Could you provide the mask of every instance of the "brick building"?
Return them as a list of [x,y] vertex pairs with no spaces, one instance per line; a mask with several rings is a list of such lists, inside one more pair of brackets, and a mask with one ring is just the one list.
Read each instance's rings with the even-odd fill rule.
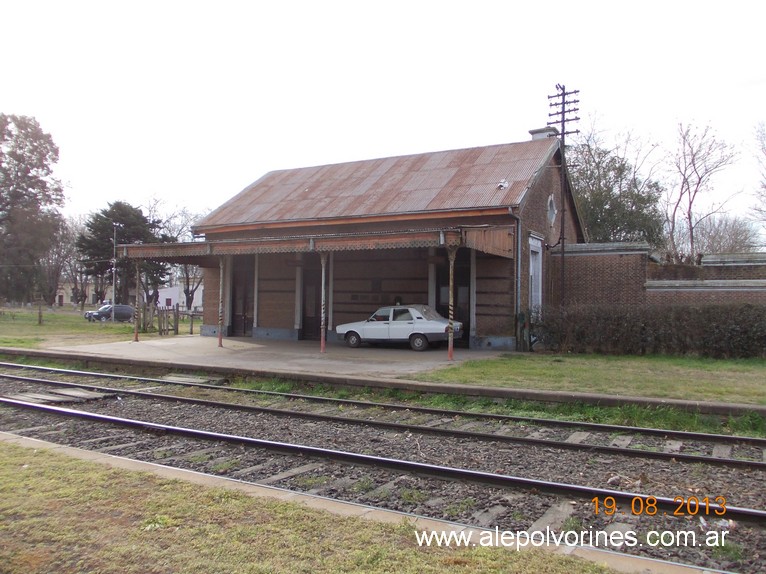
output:
[[663,266],[652,261],[648,245],[639,243],[589,244],[566,178],[561,175],[560,143],[553,128],[531,131],[532,139],[524,142],[269,172],[197,223],[194,230],[201,240],[189,243],[120,246],[122,256],[137,259],[195,263],[204,269],[203,335],[316,340],[339,324],[364,319],[381,306],[398,302],[427,304],[448,317],[451,293],[454,318],[464,323],[463,344],[476,348],[523,348],[521,335],[532,310],[549,303],[625,305],[732,302],[766,303],[766,254],[706,256],[700,266]]
[[546,246],[558,243],[563,219],[567,241],[581,243],[586,239],[568,185],[561,191],[560,143],[553,128],[530,131],[532,138],[525,142],[269,172],[197,223],[194,231],[205,240],[190,243],[120,246],[124,257],[196,263],[205,269],[204,335],[308,339],[319,338],[323,318],[328,332],[337,324],[366,318],[379,306],[397,302],[429,304],[447,317],[452,292],[454,318],[465,324],[463,345],[515,349],[520,318],[551,296],[547,275],[550,253]]

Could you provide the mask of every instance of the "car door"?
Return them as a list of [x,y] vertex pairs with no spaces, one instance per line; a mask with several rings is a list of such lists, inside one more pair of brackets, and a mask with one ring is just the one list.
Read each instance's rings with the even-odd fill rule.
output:
[[392,317],[389,327],[389,336],[390,340],[403,341],[408,341],[414,329],[414,318],[409,308],[405,307],[393,308]]
[[116,307],[116,312],[115,319],[122,321],[130,321],[133,315],[131,307],[126,305],[120,305]]
[[365,340],[388,340],[389,336],[389,331],[391,308],[381,308],[366,322],[363,329],[362,338]]

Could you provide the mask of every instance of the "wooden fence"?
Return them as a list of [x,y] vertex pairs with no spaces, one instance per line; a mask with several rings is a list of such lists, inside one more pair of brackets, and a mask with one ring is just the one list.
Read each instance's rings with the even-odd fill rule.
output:
[[[160,336],[166,336],[172,334],[178,335],[181,323],[188,318],[189,322],[189,334],[194,334],[194,324],[195,318],[201,318],[202,313],[198,312],[183,312],[179,310],[179,305],[169,307],[156,307],[153,314],[149,314],[146,304],[143,307],[143,332],[154,331],[156,323],[156,330]],[[148,318],[151,317],[151,325]]]

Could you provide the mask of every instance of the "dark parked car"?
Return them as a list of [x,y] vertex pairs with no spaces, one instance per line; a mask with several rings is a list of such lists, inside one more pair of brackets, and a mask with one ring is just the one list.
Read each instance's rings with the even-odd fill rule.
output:
[[[107,304],[94,311],[89,311],[84,314],[85,318],[92,322],[97,321],[105,322],[111,320],[112,316],[112,304]],[[132,306],[118,304],[114,306],[114,317],[115,321],[126,322],[132,322],[134,315],[134,310]]]

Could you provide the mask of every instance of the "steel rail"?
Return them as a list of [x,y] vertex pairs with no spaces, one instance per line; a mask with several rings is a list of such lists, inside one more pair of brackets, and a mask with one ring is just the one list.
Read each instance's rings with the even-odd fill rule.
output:
[[[25,368],[82,376],[91,376],[101,378],[110,378],[210,389],[248,394],[257,394],[310,401],[339,404],[369,408],[403,409],[419,413],[441,415],[447,417],[461,417],[511,422],[521,422],[533,424],[574,428],[590,429],[607,432],[623,432],[694,440],[749,444],[753,446],[766,447],[766,438],[663,429],[585,422],[548,419],[491,413],[478,413],[469,411],[449,410],[418,406],[346,399],[254,389],[242,389],[211,384],[170,381],[166,379],[75,370],[0,362],[0,367]],[[0,374],[1,376],[15,377]]]
[[[580,497],[589,499],[611,497],[620,502],[630,505],[637,499],[647,502],[650,498],[656,500],[656,507],[666,512],[678,509],[678,501],[669,498],[653,496],[648,494],[622,491],[532,479],[515,476],[389,458],[298,444],[266,440],[175,426],[105,415],[49,405],[32,403],[0,397],[0,404],[111,424],[158,433],[260,448],[283,453],[344,462],[446,479],[477,483],[504,488],[520,488],[537,492]],[[705,513],[712,511],[715,515],[766,524],[766,511],[726,505],[710,504],[705,506]]]
[[747,460],[646,450],[624,447],[604,446],[529,437],[523,437],[456,429],[449,429],[386,421],[380,421],[326,414],[299,411],[254,405],[246,405],[170,395],[127,389],[118,389],[93,385],[1,374],[0,379],[4,377],[16,380],[58,386],[84,388],[101,392],[120,393],[148,399],[160,399],[216,408],[222,408],[247,412],[256,412],[278,416],[362,426],[370,426],[406,432],[518,444],[522,444],[570,450],[595,452],[609,455],[694,463],[759,470],[766,469],[766,461],[751,461]]

